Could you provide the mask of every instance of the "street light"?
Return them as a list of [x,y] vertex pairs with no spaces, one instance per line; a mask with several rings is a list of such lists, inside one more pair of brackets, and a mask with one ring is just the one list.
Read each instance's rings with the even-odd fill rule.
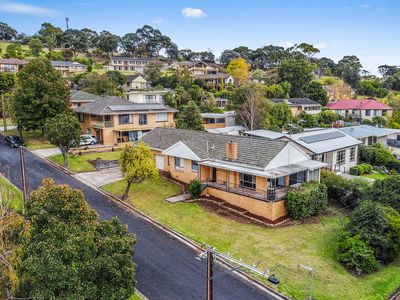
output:
[[300,264],[298,264],[298,267],[303,269],[309,271],[311,276],[310,291],[310,293],[309,300],[312,300],[313,280],[314,282],[314,269],[311,267],[306,265]]

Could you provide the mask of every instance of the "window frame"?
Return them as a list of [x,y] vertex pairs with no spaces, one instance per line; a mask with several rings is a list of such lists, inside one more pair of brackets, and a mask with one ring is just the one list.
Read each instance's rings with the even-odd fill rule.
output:
[[[184,159],[179,157],[174,157],[174,168],[177,170],[182,170],[180,171],[184,170]],[[177,164],[177,161],[179,161],[179,164]]]
[[351,147],[350,150],[349,160],[350,162],[354,162],[356,159],[356,147]]
[[192,172],[198,173],[199,169],[199,166],[197,161],[193,161],[192,159],[191,164],[191,168]]
[[[147,115],[149,114],[145,113],[147,114],[139,114],[139,125],[147,125],[148,123],[148,117]],[[143,122],[143,119],[140,119],[144,117],[145,122]]]
[[340,149],[342,150],[337,150],[336,155],[336,164],[341,165],[346,163],[346,149]]
[[[120,125],[133,124],[133,118],[132,114],[121,114],[119,115],[118,116],[118,124]],[[127,117],[128,122],[121,122],[121,117]]]
[[[168,114],[167,112],[163,112],[161,113],[156,113],[155,117],[155,121],[158,122],[167,122],[168,120]],[[159,117],[161,115],[166,117],[161,119]]]
[[[251,189],[255,190],[256,188],[256,176],[254,175],[249,174],[245,173],[240,173],[240,177],[239,186],[243,188]],[[251,179],[251,181],[247,180],[249,179],[248,177],[252,178]]]

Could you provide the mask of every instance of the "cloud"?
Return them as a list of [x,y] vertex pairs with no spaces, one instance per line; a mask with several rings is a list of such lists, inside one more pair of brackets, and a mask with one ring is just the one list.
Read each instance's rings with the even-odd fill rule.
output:
[[153,20],[153,23],[156,24],[160,24],[164,23],[164,19],[162,18],[157,18]]
[[187,18],[202,18],[207,17],[207,14],[200,9],[196,8],[187,8],[189,7],[182,9],[182,14]]
[[319,49],[319,50],[324,49],[328,47],[327,43],[323,42],[319,42],[321,43],[317,43],[316,42],[315,47]]
[[370,8],[370,5],[368,4],[361,4],[361,6],[360,7],[364,9],[366,9]]
[[2,1],[1,3],[0,1],[0,11],[11,13],[25,14],[34,15],[39,15],[41,16],[46,15],[53,15],[58,13],[57,11],[50,9],[42,7],[19,3],[6,1]]
[[281,42],[280,41],[279,46],[287,48],[292,47],[296,44],[290,41],[284,41],[286,42]]

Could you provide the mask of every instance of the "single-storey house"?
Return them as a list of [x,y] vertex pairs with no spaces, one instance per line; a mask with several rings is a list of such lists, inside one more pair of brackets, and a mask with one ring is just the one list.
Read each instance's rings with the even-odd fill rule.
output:
[[289,187],[296,186],[311,180],[320,181],[320,169],[327,164],[318,161],[314,161],[299,147],[295,143],[288,141],[274,141],[266,139],[214,134],[206,132],[167,128],[156,128],[142,137],[141,141],[145,142],[152,150],[155,155],[156,164],[157,168],[167,174],[174,180],[187,183],[196,178],[200,180],[205,187],[203,194],[221,199],[235,206],[246,210],[252,214],[274,222],[287,214],[284,198]]
[[23,66],[27,64],[28,62],[29,61],[13,58],[9,58],[11,59],[0,59],[0,71],[3,72],[3,71],[8,72],[17,72],[21,70]]
[[372,120],[376,116],[381,116],[383,117],[392,115],[393,109],[391,106],[385,104],[380,102],[373,99],[365,99],[361,100],[357,99],[348,99],[344,100],[339,100],[333,101],[326,106],[330,109],[334,111],[341,116],[347,118],[357,121],[361,122],[363,120]]
[[255,130],[245,132],[245,135],[265,138],[275,140],[290,140],[294,142],[314,160],[317,160],[328,164],[331,170],[339,172],[348,173],[351,167],[357,165],[358,147],[361,143],[359,140],[334,128],[330,128],[328,129],[322,129],[307,131],[296,134],[286,134],[274,132],[266,130]]
[[77,62],[63,61],[51,61],[52,66],[58,71],[60,72],[63,77],[67,77],[71,74],[83,72],[87,71],[86,70],[86,66],[83,64]]
[[230,126],[236,126],[235,117],[236,116],[235,112],[231,111],[230,112],[220,113],[203,113],[201,114],[203,121],[203,125],[206,130],[210,129],[223,128]]
[[211,89],[220,89],[227,86],[229,84],[234,84],[234,79],[232,75],[227,73],[226,73],[216,72],[218,73],[213,73],[197,75],[194,75],[194,78],[198,81],[202,82],[204,86],[205,87]]
[[286,99],[282,98],[271,98],[273,99],[269,99],[276,104],[284,102],[285,103],[289,106],[292,112],[292,115],[296,117],[297,116],[303,111],[309,114],[317,114],[321,112],[322,111],[322,107],[319,103],[308,98],[290,98]]
[[201,61],[175,61],[170,64],[170,68],[175,69],[182,69],[184,68],[190,71],[192,75],[196,76],[199,75],[211,74],[215,74],[219,72],[221,68],[217,65],[218,64]]
[[354,126],[337,128],[338,130],[359,140],[365,145],[371,145],[379,143],[385,146],[392,146],[398,142],[396,141],[400,141],[400,129],[381,128],[369,125],[357,125],[359,126]]
[[71,95],[70,98],[71,108],[76,108],[93,102],[102,98],[100,96],[90,93],[80,90],[73,89],[70,91]]
[[134,103],[118,97],[108,96],[76,108],[74,110],[77,114],[82,128],[82,132],[94,135],[99,142],[105,145],[114,145],[119,143],[136,141],[145,133],[156,127],[175,127],[174,114],[177,110],[161,104]]
[[123,87],[123,89],[127,91],[132,90],[145,90],[150,88],[151,87],[151,83],[145,79],[143,75],[141,74],[137,74],[133,75],[128,75],[126,84]]

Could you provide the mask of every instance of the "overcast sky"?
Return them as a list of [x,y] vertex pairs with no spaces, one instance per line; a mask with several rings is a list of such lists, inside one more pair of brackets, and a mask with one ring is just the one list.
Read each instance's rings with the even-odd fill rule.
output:
[[211,49],[217,56],[225,49],[230,49],[242,45],[255,48],[270,44],[288,46],[298,43],[305,42],[313,44],[321,50],[320,56],[327,56],[337,61],[345,55],[357,54],[366,70],[377,73],[377,67],[382,64],[400,65],[400,1],[394,0],[347,1],[343,0],[186,0],[96,0],[39,0],[35,1],[23,0],[10,1],[0,0],[0,21],[5,22],[19,31],[32,34],[40,28],[40,24],[46,21],[65,29],[65,16],[70,18],[70,28],[91,28],[97,31],[108,30],[119,35],[134,31],[139,27],[148,24],[159,29],[168,36],[181,48],[189,48],[197,51]]

